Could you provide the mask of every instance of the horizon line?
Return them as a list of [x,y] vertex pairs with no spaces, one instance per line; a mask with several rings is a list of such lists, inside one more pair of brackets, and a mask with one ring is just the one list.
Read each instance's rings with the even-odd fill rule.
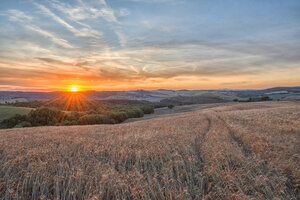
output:
[[[300,87],[300,85],[295,85],[297,86],[279,86],[260,88],[250,88],[240,89],[226,88],[208,89],[168,89],[164,88],[154,89],[141,89],[123,90],[86,90],[78,91],[78,93],[83,92],[110,92],[135,91],[142,90],[146,91],[165,90],[175,91],[186,90],[193,91],[198,90],[207,91],[212,90],[210,91],[217,90],[262,90],[276,88],[287,88]],[[43,93],[47,93],[64,92],[69,92],[71,91],[61,90],[44,91],[38,90],[0,90],[0,92],[30,92]]]

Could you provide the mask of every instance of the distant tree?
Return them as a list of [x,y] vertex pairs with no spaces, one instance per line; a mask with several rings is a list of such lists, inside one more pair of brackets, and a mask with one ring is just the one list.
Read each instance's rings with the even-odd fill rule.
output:
[[110,119],[115,121],[115,123],[120,123],[126,120],[127,118],[128,120],[128,116],[126,112],[122,111],[120,112],[108,112],[107,115]]
[[0,127],[3,128],[12,128],[19,124],[28,120],[28,119],[27,115],[23,115],[17,114],[12,117],[7,119],[6,119],[2,121]]
[[72,121],[64,120],[61,125],[67,125],[65,126],[72,125],[77,125],[80,123],[76,121]]
[[268,97],[270,96],[263,96],[259,99],[262,101],[267,101],[272,100]]
[[88,124],[114,124],[115,122],[115,120],[108,117],[108,116],[100,114],[87,114],[89,115],[85,115],[81,117],[80,117],[79,121],[81,122],[79,123],[83,125]]
[[38,108],[34,110],[32,110],[29,114],[29,123],[30,121],[33,126],[41,126],[50,125],[54,125],[58,122],[60,117],[62,116],[62,112],[54,108],[41,107],[43,108]]
[[154,104],[154,108],[160,108],[167,107],[165,104]]
[[20,123],[13,127],[16,128],[21,128],[26,127],[30,127],[33,125],[31,123],[27,121],[24,121]]
[[240,101],[236,98],[232,100],[235,102],[237,102]]
[[89,114],[97,114],[97,111],[93,110],[89,110],[88,113]]
[[143,107],[142,105],[142,110],[144,113],[145,114],[149,114],[154,113],[154,106],[152,105],[144,105]]
[[126,112],[129,118],[137,118],[142,117],[144,116],[144,112],[140,109],[142,108],[137,107],[133,107],[130,109],[126,110]]
[[251,97],[249,98],[248,98],[247,102],[255,102],[255,99]]
[[175,106],[171,104],[169,105],[168,106],[169,109],[173,109]]

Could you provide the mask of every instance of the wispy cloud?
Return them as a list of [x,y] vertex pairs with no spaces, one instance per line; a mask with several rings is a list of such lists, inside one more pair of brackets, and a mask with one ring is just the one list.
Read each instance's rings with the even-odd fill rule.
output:
[[23,12],[19,10],[11,9],[13,10],[8,10],[6,15],[7,15],[10,21],[21,22],[25,21],[23,20],[30,21],[32,20],[32,17],[27,15]]
[[127,43],[127,40],[125,35],[120,31],[116,31],[116,33],[119,39],[120,46],[125,47]]
[[43,13],[44,14],[51,17],[54,20],[62,25],[71,32],[75,34],[76,36],[83,37],[87,37],[100,38],[98,37],[102,34],[98,31],[86,28],[83,28],[79,30],[74,27],[61,18],[59,17],[55,14],[49,9],[42,5],[37,3],[34,3]]
[[17,22],[27,28],[36,32],[45,37],[49,39],[54,43],[62,47],[67,48],[74,48],[74,46],[68,43],[68,41],[58,37],[55,34],[48,31],[44,30],[37,26],[32,24],[33,17],[28,15],[21,11],[17,10],[8,10],[7,12],[7,16],[8,16],[10,21]]
[[130,15],[130,11],[129,10],[125,8],[121,8],[118,13],[118,14],[120,17],[124,17]]
[[74,48],[74,46],[72,46],[72,45],[68,43],[69,42],[65,40],[57,37],[53,34],[44,30],[43,30],[40,28],[34,25],[26,25],[27,28],[39,33],[40,34],[47,38],[49,38],[51,40],[56,44],[61,46],[65,48]]
[[[67,15],[68,15],[69,19],[73,20],[77,20],[94,19],[101,17],[106,20],[106,21],[111,22],[119,23],[115,14],[114,10],[110,8],[104,0],[99,1],[99,2],[96,7],[95,5],[94,7],[87,4],[86,1],[78,0],[79,4],[79,5],[72,6],[69,4],[60,2],[56,0],[51,0],[53,1],[49,1],[52,7]],[[125,13],[125,11],[122,12]]]

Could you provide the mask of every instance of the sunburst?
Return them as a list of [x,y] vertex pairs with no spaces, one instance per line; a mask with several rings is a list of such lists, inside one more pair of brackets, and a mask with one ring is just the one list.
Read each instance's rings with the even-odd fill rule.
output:
[[73,92],[78,92],[79,90],[78,86],[71,86],[70,91]]

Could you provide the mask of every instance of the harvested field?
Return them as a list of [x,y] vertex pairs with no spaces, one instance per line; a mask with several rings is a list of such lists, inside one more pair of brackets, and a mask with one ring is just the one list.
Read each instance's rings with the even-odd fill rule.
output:
[[0,130],[0,199],[300,199],[300,102],[260,102],[258,103],[246,103],[215,107],[191,112],[163,116],[148,120],[116,125],[77,126],[67,127],[46,127]]

